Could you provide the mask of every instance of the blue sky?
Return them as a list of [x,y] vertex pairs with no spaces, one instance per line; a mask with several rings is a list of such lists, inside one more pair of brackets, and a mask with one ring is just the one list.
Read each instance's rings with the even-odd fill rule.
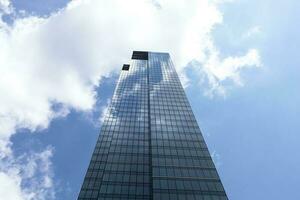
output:
[[[0,139],[5,145],[0,144],[0,186],[6,184],[6,193],[0,189],[0,195],[10,195],[8,199],[75,199],[83,179],[101,124],[99,119],[113,92],[121,65],[128,58],[134,48],[167,51],[170,47],[170,53],[177,66],[177,70],[186,86],[185,90],[214,160],[229,198],[234,200],[273,199],[299,199],[300,166],[299,151],[300,110],[299,51],[300,41],[299,2],[290,0],[285,2],[235,0],[231,2],[211,2],[203,0],[199,10],[183,6],[181,16],[175,15],[177,7],[166,1],[154,1],[162,6],[147,10],[152,5],[140,4],[147,14],[142,15],[158,32],[151,32],[155,40],[147,35],[146,31],[150,31],[139,22],[131,24],[135,16],[118,21],[118,16],[114,18],[97,10],[98,3],[85,4],[81,2],[72,5],[75,9],[65,9],[69,1],[28,1],[12,0],[6,11],[2,7],[2,19],[0,27],[7,32],[0,32],[0,71],[9,77],[13,74],[14,82],[18,83],[18,79],[24,80],[21,86],[17,84],[7,86],[5,81],[0,82],[0,104],[9,105],[0,107]],[[152,13],[160,12],[159,17],[163,16],[168,19],[160,24]],[[114,13],[113,4],[104,4],[108,12]],[[176,29],[179,34],[170,36],[170,41],[163,35],[168,35]],[[140,30],[145,36],[145,41],[139,39]],[[207,46],[193,44],[208,42]],[[120,26],[128,20],[128,27]],[[13,92],[19,88],[25,93]],[[188,18],[194,11],[196,17]],[[20,14],[19,10],[25,10],[26,14]],[[172,39],[184,45],[176,45]],[[161,28],[167,26],[170,32]],[[137,40],[135,44],[130,45],[133,40]],[[181,39],[185,34],[190,37]],[[170,21],[176,25],[168,25]],[[12,57],[22,61],[14,61]],[[17,108],[9,110],[9,106]],[[41,170],[31,166],[39,166]],[[125,30],[121,35],[119,30]],[[118,12],[124,8],[117,8]],[[21,19],[28,19],[26,23]],[[13,100],[19,98],[21,102]],[[37,185],[32,182],[42,183]]]

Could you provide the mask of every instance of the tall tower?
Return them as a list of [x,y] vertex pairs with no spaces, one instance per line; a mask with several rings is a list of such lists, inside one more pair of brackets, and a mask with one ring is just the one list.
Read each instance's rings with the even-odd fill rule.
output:
[[102,125],[100,134],[87,171],[78,199],[83,200],[105,199],[109,200],[116,199],[160,199],[165,200],[169,199],[204,200],[227,200],[227,197],[202,135],[172,62],[168,53],[162,53],[134,51],[132,57],[131,65],[124,64],[112,99]]

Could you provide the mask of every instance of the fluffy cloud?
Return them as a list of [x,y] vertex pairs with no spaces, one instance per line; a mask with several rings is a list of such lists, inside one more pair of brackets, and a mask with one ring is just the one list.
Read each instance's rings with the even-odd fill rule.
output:
[[[12,10],[11,5],[9,0],[0,0],[0,12],[2,12],[3,14],[7,14],[11,12]],[[0,14],[1,17],[1,13]]]
[[[132,50],[164,51],[170,52],[180,74],[183,80],[188,80],[184,73],[185,67],[192,59],[200,64],[193,66],[201,78],[205,72],[209,86],[216,94],[223,93],[225,89],[222,85],[222,81],[232,79],[234,84],[242,84],[238,74],[243,68],[260,64],[259,56],[256,50],[250,50],[246,55],[238,57],[233,56],[221,60],[211,35],[215,26],[222,23],[223,17],[217,6],[224,1],[194,0],[189,1],[175,0],[170,1],[164,0],[147,1],[135,0],[128,1],[120,0],[107,1],[97,0],[73,0],[63,9],[47,17],[29,16],[15,19],[11,26],[0,19],[0,144],[0,156],[2,164],[10,168],[11,166],[4,164],[9,160],[16,160],[11,149],[10,137],[20,128],[25,128],[33,132],[37,130],[47,128],[52,119],[66,116],[72,109],[85,112],[91,111],[95,103],[96,95],[95,90],[102,76],[108,76],[111,72],[119,70],[123,62],[127,62]],[[0,182],[15,183],[15,194],[23,198],[27,187],[23,185],[25,178],[18,173],[12,175],[2,168]],[[14,11],[8,0],[0,0],[0,17]],[[26,199],[38,199],[26,195]]]
[[234,86],[243,86],[243,82],[241,79],[240,74],[243,70],[247,68],[260,67],[262,66],[260,57],[258,51],[255,49],[250,49],[244,56],[236,57],[232,56],[221,59],[220,58],[219,54],[216,50],[212,53],[209,56],[206,60],[201,62],[193,60],[190,65],[197,76],[199,81],[198,82],[202,87],[205,95],[212,98],[216,95],[220,95],[226,97],[228,89],[232,88]]
[[12,157],[8,157],[0,162],[0,196],[8,200],[13,200],[34,199],[41,200],[50,199],[54,199],[55,193],[52,181],[53,175],[51,163],[52,151],[53,151],[51,147],[47,147],[46,149],[41,152],[35,153],[37,152],[25,153],[17,158]]

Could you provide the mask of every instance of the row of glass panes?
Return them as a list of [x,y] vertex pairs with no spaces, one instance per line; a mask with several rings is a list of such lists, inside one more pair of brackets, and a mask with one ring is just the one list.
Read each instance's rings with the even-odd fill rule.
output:
[[89,178],[85,179],[85,180],[82,186],[83,189],[94,189],[99,190],[101,183],[101,178]]
[[96,155],[101,154],[107,154],[108,153],[110,148],[108,147],[96,147],[94,150],[94,154],[98,154]]
[[132,146],[127,145],[123,145],[121,146],[111,146],[109,152],[113,152],[126,153],[132,154],[141,153],[139,154],[144,153],[144,154],[149,153],[149,148],[146,146],[136,146],[138,145]]
[[150,92],[150,93],[152,97],[158,97],[155,99],[159,98],[160,100],[164,100],[167,98],[165,97],[180,98],[173,101],[178,102],[183,102],[185,101],[185,97],[183,93],[172,91],[174,92],[170,91],[166,92],[167,91],[157,89],[157,90],[152,91],[151,89]]
[[142,96],[147,95],[148,84],[147,86],[146,81],[144,84],[142,83],[147,79],[144,79],[143,82],[140,83],[139,82],[139,86],[137,89],[136,82],[134,82],[126,84],[119,85],[116,90],[116,95],[112,97],[115,99],[117,97],[123,96],[129,94],[123,92],[127,92],[131,91],[138,95],[139,97]]
[[174,134],[175,134],[177,138],[178,134],[187,135],[191,135],[191,136],[195,134],[198,135],[200,133],[200,129],[197,127],[190,127],[192,126],[186,127],[175,126],[166,127],[161,125],[157,125],[155,124],[151,126],[151,130],[153,134],[157,134],[162,135],[165,137],[167,136],[165,135],[170,135],[170,137],[175,137],[171,135]]
[[147,147],[148,145],[148,141],[146,140],[136,140],[120,139],[119,138],[117,139],[112,140],[111,144],[114,145],[138,145],[142,147]]
[[90,169],[88,171],[93,169],[98,170],[103,170],[104,169],[106,164],[106,160],[104,161],[100,162],[102,161],[91,161],[88,169]]
[[[191,120],[189,119],[182,118],[181,121],[182,121],[186,122],[183,124],[179,122],[180,120],[160,120],[160,118],[156,118],[156,120],[151,120],[151,125],[154,125],[156,127],[167,128],[171,128],[173,127],[178,129],[179,128],[184,128],[182,129],[189,128],[197,128],[199,127],[197,123],[192,118]],[[156,123],[159,122],[160,124]],[[161,123],[163,122],[164,124]]]
[[159,82],[156,84],[155,82],[151,82],[150,80],[149,85],[150,83],[149,88],[151,93],[153,94],[160,93],[164,96],[166,95],[164,94],[173,94],[180,95],[182,98],[185,97],[185,94],[181,87],[180,83],[178,82],[167,82],[169,83],[163,82]]
[[166,115],[173,116],[171,115],[184,116],[182,117],[187,116],[191,116],[191,112],[187,111],[188,110],[182,111],[181,111],[170,109],[163,109],[165,108],[159,109],[152,109],[151,105],[150,104],[151,114],[151,115],[155,115],[158,116],[163,115],[168,116]]
[[163,193],[158,193],[158,192],[153,194],[153,198],[156,200],[228,200],[225,194],[221,195],[211,194],[212,195],[204,194],[190,194],[192,193],[186,194],[177,194],[177,193],[173,191],[172,192],[164,191],[160,191]]
[[107,121],[105,124],[103,124],[104,127],[114,125],[130,126],[133,125],[138,126],[147,126],[145,125],[149,123],[148,122],[147,115],[142,114],[138,115],[134,115],[126,117],[120,117],[120,119],[118,120]]
[[150,104],[151,110],[161,109],[164,110],[174,110],[183,111],[188,112],[186,111],[191,111],[190,106],[188,105],[180,106],[182,105],[177,105],[177,103],[173,103],[173,106],[170,102],[170,104],[166,102],[164,104],[160,104],[160,105],[154,103]]
[[[124,87],[118,87],[118,88],[115,92],[117,93],[113,96],[112,101],[113,102],[118,103],[122,103],[122,101],[118,101],[116,100],[123,99],[128,102],[129,102],[129,99],[132,99],[134,97],[141,100],[146,97],[148,93],[147,94],[148,90],[147,87],[144,86],[140,88],[135,88],[132,86],[128,86]],[[134,96],[133,95],[134,93]]]
[[148,128],[147,126],[135,125],[137,126],[122,126],[114,125],[116,126],[112,126],[106,127],[105,132],[107,132],[102,134],[112,135],[114,135],[110,133],[121,134],[127,134],[125,135],[132,134],[145,134],[147,132]]
[[[123,153],[115,152],[109,152],[108,159],[107,161],[110,162],[116,162],[131,163],[135,163],[143,162],[143,157],[148,156],[148,154],[142,153],[133,153],[121,152]],[[126,159],[128,160],[124,160],[124,157],[128,158]],[[118,156],[120,156],[119,158],[118,160]]]
[[[122,106],[121,107],[127,106],[128,104],[132,105],[141,106],[145,105],[146,107],[147,103],[147,96],[143,96],[145,95],[141,96],[137,99],[136,100],[133,104],[132,101],[132,100],[124,98],[120,100],[121,99],[116,99],[112,101],[111,106],[113,108]],[[122,102],[122,103],[120,102],[121,100]]]
[[188,121],[192,121],[196,123],[196,121],[193,115],[190,113],[186,115],[157,115],[152,113],[152,111],[150,111],[151,115],[150,113],[151,121],[160,120],[172,121],[183,120],[183,119]]
[[147,94],[146,92],[142,93],[137,92],[133,93],[130,92],[133,92],[129,90],[127,91],[123,91],[119,91],[124,93],[121,95],[115,96],[112,102],[113,102],[113,106],[125,104],[132,104],[134,102],[138,104],[143,104],[146,98],[147,98]]
[[157,76],[153,74],[156,72],[150,72],[149,75],[149,84],[151,87],[151,89],[159,89],[163,88],[168,87],[175,90],[180,90],[178,89],[182,87],[181,86],[180,82],[176,76],[173,75],[175,74],[170,75],[164,74],[166,76]]
[[[162,136],[163,134],[163,138],[156,138],[159,139],[168,139],[167,135],[171,136],[169,138],[171,141],[172,139],[177,140],[179,139],[186,140],[200,139],[202,140],[203,138],[201,134],[201,132],[199,128],[192,128],[184,129],[184,130],[180,127],[178,127],[178,131],[176,131],[172,130],[172,131],[168,129],[163,131],[161,129],[157,128],[155,128],[155,125],[151,127],[151,135],[157,135]],[[181,135],[182,135],[187,139],[182,138],[178,138],[178,134]],[[171,135],[174,135],[175,133],[175,138]]]
[[154,82],[155,81],[150,81],[149,84],[149,88],[151,93],[161,92],[162,95],[172,93],[179,94],[183,96],[181,97],[185,97],[184,92],[180,86],[181,86],[179,82],[175,81],[171,82],[160,81]]
[[187,148],[207,148],[207,147],[204,141],[195,141],[191,140],[187,141],[181,140],[157,140],[157,139],[152,141],[152,147],[166,147],[164,148],[170,147]]
[[[108,173],[106,172],[103,176],[102,181],[105,182],[125,183],[127,183],[128,185],[132,185],[139,184],[148,183],[150,182],[150,178],[149,173],[141,174],[136,174],[130,173],[132,174],[122,173],[113,173],[112,170]],[[118,171],[120,171],[119,169]]]
[[124,109],[125,108],[130,109],[128,110],[132,110],[132,112],[134,112],[139,111],[143,109],[147,109],[147,105],[145,101],[145,103],[138,102],[140,103],[129,104],[123,103],[125,104],[120,104],[114,105],[114,107],[110,110],[112,111],[117,110],[119,111]]
[[[140,140],[147,140],[148,138],[148,134],[145,134],[145,132],[138,132],[136,131],[132,133],[133,132],[127,133],[126,133],[122,131],[121,132],[117,131],[111,131],[113,132],[108,132],[107,134],[112,137],[112,136],[116,139],[123,139]],[[105,133],[101,133],[101,135],[105,135]]]
[[137,164],[132,162],[133,163],[127,162],[126,164],[118,161],[119,162],[112,163],[108,163],[114,168],[108,168],[107,166],[105,172],[108,173],[113,173],[120,172],[125,173],[127,172],[131,174],[139,174],[144,173],[149,171],[149,167],[147,163],[140,163],[138,166]]
[[96,153],[92,155],[91,161],[105,161],[107,157],[107,154],[100,154]]
[[[125,107],[129,107],[133,108],[145,106],[147,105],[147,98],[140,98],[140,100],[135,103],[129,103],[129,101],[127,102],[125,101],[121,103],[117,104],[112,104],[111,108],[115,110],[118,109],[124,108]],[[124,100],[123,98],[122,101]]]
[[190,133],[184,132],[178,132],[178,134],[173,132],[166,133],[162,134],[163,133],[157,133],[157,134],[152,132],[151,134],[151,138],[152,140],[159,139],[163,139],[170,140],[168,139],[175,140],[201,140],[203,139],[201,135],[196,133],[192,131]]
[[176,119],[181,118],[194,119],[194,117],[191,112],[185,111],[181,111],[179,115],[178,113],[175,115],[174,111],[170,112],[170,110],[166,109],[152,109],[151,105],[150,107],[150,111],[152,119],[154,117],[158,118],[156,117],[162,117],[173,116],[178,118]]
[[131,133],[129,132],[142,133],[146,133],[148,131],[148,127],[144,126],[136,126],[132,127],[128,126],[121,126],[121,125],[119,126],[117,125],[113,126],[114,125],[107,127],[106,126],[105,131],[109,132],[112,131],[128,133],[127,132]]
[[126,90],[133,89],[135,88],[136,89],[132,91],[137,91],[139,89],[146,88],[147,84],[146,74],[144,74],[139,77],[135,76],[137,77],[132,76],[124,77],[123,81],[119,85],[117,89],[117,92],[120,89],[125,89],[122,91]]
[[[116,121],[120,122],[119,121],[125,122],[123,121],[131,121],[131,117],[132,118],[140,117],[138,118],[138,122],[143,122],[147,121],[147,118],[144,118],[147,116],[147,112],[143,113],[139,112],[132,112],[134,113],[128,112],[130,113],[118,113],[117,116],[114,116],[110,114],[111,115],[106,115],[105,122],[107,123]],[[102,124],[105,125],[105,123]]]
[[109,153],[113,152],[118,153],[134,154],[145,154],[149,153],[149,149],[143,148],[140,146],[139,148],[123,147],[114,148],[110,148]]
[[[145,122],[147,121],[120,121],[119,123],[111,122],[106,124],[105,129],[102,130],[111,130],[106,128],[111,128],[115,130],[121,130],[119,129],[126,131],[127,128],[127,130],[138,131],[139,128],[146,128],[148,124],[148,123]],[[117,126],[119,127],[116,127]]]
[[[102,193],[118,195],[118,194],[129,195],[149,195],[150,191],[149,192],[150,188],[149,185],[128,185],[124,184],[120,185],[112,184],[102,184],[100,189],[99,192]],[[119,198],[122,199],[124,198]]]
[[189,127],[194,126],[198,127],[198,126],[195,120],[191,119],[192,120],[167,120],[160,118],[156,118],[156,120],[152,120],[151,123],[151,125],[162,126],[162,127],[165,126],[165,127],[174,126],[182,127],[183,128],[188,126]]
[[93,200],[97,199],[98,195],[98,190],[96,190],[86,189],[82,188],[79,195],[78,200],[90,200],[94,199]]
[[106,121],[103,125],[104,127],[112,125],[117,125],[121,124],[125,126],[130,125],[135,125],[146,126],[144,125],[148,124],[148,119],[146,119],[144,118],[148,116],[147,115],[139,114],[140,115],[135,115],[124,117],[120,117],[119,120],[109,120],[111,121],[106,120]]
[[144,109],[146,108],[137,108],[133,110],[131,110],[127,108],[123,107],[125,108],[117,108],[109,111],[109,113],[108,117],[117,118],[119,122],[119,117],[124,116],[128,116],[133,117],[147,115],[148,111],[148,108]]
[[[104,147],[109,147],[110,145],[110,141],[101,141],[101,143],[97,143],[96,145],[97,147],[106,148]],[[100,145],[101,146],[99,146],[99,145]]]
[[112,103],[113,101],[114,105],[129,104],[137,103],[138,104],[143,104],[145,100],[147,97],[147,91],[145,87],[142,92],[142,90],[133,91],[134,89],[121,90],[118,92],[122,92],[122,95],[117,95],[114,97]]
[[148,154],[138,154],[141,156],[133,155],[126,155],[114,154],[112,153],[107,156],[107,162],[113,162],[130,163],[134,162],[137,163],[148,163],[149,159]]
[[164,93],[160,93],[157,91],[155,92],[151,92],[150,95],[152,101],[153,99],[152,103],[161,102],[166,102],[170,101],[171,99],[168,98],[175,98],[173,99],[172,100],[172,102],[181,103],[187,103],[185,97],[182,95],[165,95]]
[[[112,118],[113,118],[113,121],[120,122],[124,121],[125,118],[130,119],[134,119],[138,118],[140,122],[141,121],[145,121],[144,119],[145,116],[146,118],[148,113],[146,109],[141,109],[133,112],[127,112],[127,114],[120,114],[125,112],[120,112],[116,110],[114,110],[110,111],[108,115],[105,116]],[[105,119],[104,122],[106,121]]]
[[[107,119],[107,121],[105,118],[103,125],[101,126],[113,125],[123,123],[125,126],[130,122],[131,122],[135,124],[139,124],[137,123],[143,124],[147,124],[148,118],[148,113],[146,112],[133,112],[133,113],[125,115],[116,115]],[[126,124],[124,124],[124,123],[128,123]]]
[[180,191],[178,190],[183,190],[187,191],[192,190],[203,191],[207,191],[224,192],[221,182],[217,181],[199,180],[195,180],[189,179],[191,180],[185,179],[160,179],[154,178],[153,181],[153,189],[160,189],[177,190],[178,193]]
[[[182,88],[172,86],[170,85],[157,85],[157,88],[154,84],[153,86],[150,86],[150,92],[152,95],[156,94],[154,95],[160,94],[163,96],[161,97],[170,96],[180,96],[182,99],[185,98],[184,92],[180,89]],[[173,82],[172,84],[174,84]]]
[[169,101],[157,101],[156,103],[152,105],[154,108],[162,106],[172,107],[173,106],[177,106],[183,108],[189,108],[190,106],[189,104],[185,102]]
[[97,171],[88,171],[86,175],[86,178],[97,178],[102,177],[103,173],[103,171],[101,170]]
[[157,117],[162,115],[167,116],[172,116],[189,117],[193,117],[192,112],[188,111],[184,111],[178,112],[180,111],[175,111],[167,109],[152,109],[151,104],[150,107],[151,116],[157,116]]
[[209,178],[217,179],[219,178],[217,173],[215,169],[209,169],[197,168],[171,167],[153,167],[153,176],[167,176],[186,177],[190,177]]
[[174,158],[181,159],[181,158],[195,160],[195,162],[198,158],[199,160],[206,159],[210,159],[210,156],[190,156],[192,155],[185,156],[173,155],[157,154],[152,154],[152,157],[155,157],[161,159],[168,158],[172,158],[170,159]]
[[154,157],[153,155],[152,160],[152,165],[155,166],[168,166],[172,165],[179,166],[187,166],[192,167],[190,166],[205,168],[212,168],[214,167],[213,163],[210,158],[207,157],[203,158],[188,158],[180,157],[182,158],[174,157]]
[[210,156],[210,155],[207,149],[179,149],[175,147],[173,148],[156,148],[152,147],[152,154],[154,155],[158,155],[175,156],[199,156],[201,157]]

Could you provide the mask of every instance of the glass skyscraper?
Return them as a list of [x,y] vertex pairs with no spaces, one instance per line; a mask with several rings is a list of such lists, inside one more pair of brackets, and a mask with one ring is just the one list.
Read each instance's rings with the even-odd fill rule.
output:
[[189,103],[168,53],[162,53],[134,51],[132,57],[131,63],[123,66],[114,94],[102,125],[100,134],[87,171],[78,199],[86,200],[106,199],[104,200],[122,199],[203,200],[224,200],[228,199],[210,155]]

